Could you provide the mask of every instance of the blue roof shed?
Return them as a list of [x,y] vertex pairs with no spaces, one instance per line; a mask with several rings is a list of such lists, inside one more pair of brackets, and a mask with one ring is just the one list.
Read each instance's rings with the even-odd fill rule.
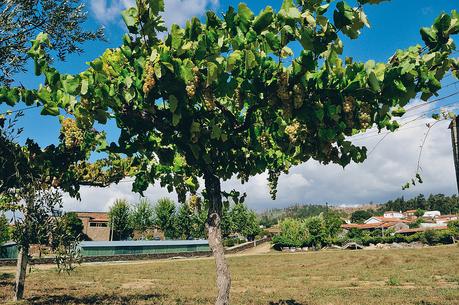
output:
[[176,240],[154,241],[147,241],[143,240],[141,241],[84,241],[79,244],[80,249],[83,256],[105,256],[124,255],[147,254],[183,253],[186,252],[199,252],[210,251],[209,245],[207,240]]

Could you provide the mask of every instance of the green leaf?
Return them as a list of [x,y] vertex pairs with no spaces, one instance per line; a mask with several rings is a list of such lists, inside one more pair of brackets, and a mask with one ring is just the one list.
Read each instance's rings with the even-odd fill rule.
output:
[[377,79],[376,75],[374,71],[371,71],[368,77],[368,81],[370,85],[370,86],[374,91],[379,92],[381,89],[378,78]]
[[314,30],[308,27],[304,27],[301,33],[301,35],[300,42],[304,49],[307,50],[313,50],[314,44]]
[[216,64],[212,62],[208,62],[207,67],[207,84],[208,86],[218,79],[218,67]]
[[324,117],[324,110],[322,109],[315,109],[314,113],[315,113],[316,118],[320,121],[323,121]]
[[246,69],[248,70],[253,68],[256,67],[257,64],[256,59],[254,53],[250,50],[246,50],[245,53],[246,53],[245,57],[245,61]]
[[124,21],[124,22],[131,33],[136,33],[137,31],[137,29],[136,24],[137,26],[138,11],[136,7],[131,7],[127,9],[122,11],[121,14]]
[[169,97],[169,101],[170,109],[173,113],[174,112],[177,110],[178,104],[178,100],[174,95],[170,95]]
[[178,113],[174,113],[172,117],[172,122],[173,126],[177,126],[179,123],[181,119],[181,115]]
[[219,139],[221,136],[222,132],[221,128],[218,125],[214,125],[212,128],[211,135],[211,139]]
[[274,18],[273,10],[272,7],[268,6],[256,17],[254,21],[252,26],[254,30],[258,33],[260,33],[268,27],[272,22]]
[[170,33],[171,40],[171,44],[172,48],[177,50],[181,47],[183,38],[185,34],[185,30],[181,28],[177,25],[175,24],[173,25],[172,25]]
[[66,92],[69,94],[73,95],[78,93],[77,90],[78,89],[80,85],[80,81],[79,77],[74,77],[70,75],[68,75],[63,81],[62,79],[62,84],[65,91]]
[[406,93],[407,91],[406,87],[405,86],[402,81],[396,79],[395,81],[394,79],[394,84],[397,89],[402,92]]
[[405,108],[401,107],[398,107],[392,110],[392,115],[398,117],[399,117],[403,116],[406,112]]
[[238,6],[238,14],[240,17],[241,21],[247,22],[251,20],[252,19],[254,15],[252,11],[248,7],[245,3],[240,3]]
[[164,12],[165,7],[164,2],[164,0],[149,0],[149,4],[152,11],[154,15],[159,15],[160,12]]
[[437,42],[438,39],[436,30],[435,30],[431,28],[423,27],[420,31],[422,39],[429,48],[432,48],[436,46]]
[[232,71],[234,67],[237,63],[239,61],[242,59],[242,53],[240,50],[236,50],[228,56],[227,63],[227,71],[230,72]]
[[243,3],[240,3],[238,6],[238,14],[240,22],[243,32],[247,32],[249,28],[251,21],[252,20],[254,16],[253,12],[249,9],[247,5]]
[[50,103],[46,103],[42,109],[41,112],[42,115],[48,115],[55,116],[59,115],[60,112],[58,107],[56,104]]

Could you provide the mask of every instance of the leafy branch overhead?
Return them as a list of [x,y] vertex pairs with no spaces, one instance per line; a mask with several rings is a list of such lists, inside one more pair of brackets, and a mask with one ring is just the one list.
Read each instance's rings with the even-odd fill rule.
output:
[[53,46],[51,55],[58,57],[60,60],[64,60],[69,53],[82,53],[81,45],[87,41],[103,38],[103,29],[101,28],[93,32],[85,30],[81,25],[87,20],[87,12],[85,12],[85,5],[78,0],[40,0],[36,1],[24,0],[9,0],[0,2],[0,84],[5,85],[10,85],[13,81],[14,74],[20,72],[26,71],[26,66],[28,59],[27,52],[30,40],[36,36],[39,32],[45,32],[49,34]]
[[[372,127],[393,131],[399,126],[393,118],[404,115],[404,106],[420,92],[424,101],[437,94],[446,73],[458,66],[457,61],[449,57],[456,47],[450,36],[459,33],[459,17],[456,11],[438,16],[432,27],[420,30],[425,46],[419,45],[397,51],[385,64],[370,60],[364,63],[342,58],[343,49],[342,34],[354,40],[369,22],[364,10],[365,5],[382,2],[359,0],[359,7],[352,7],[344,1],[323,1],[285,0],[279,12],[268,6],[256,16],[246,4],[240,4],[237,9],[230,7],[221,18],[211,11],[207,12],[204,22],[197,18],[190,19],[184,28],[174,24],[163,40],[156,35],[165,30],[160,14],[164,8],[163,1],[139,1],[136,7],[128,8],[122,15],[129,31],[120,47],[106,50],[104,54],[90,63],[87,70],[75,75],[61,74],[48,63],[46,48],[50,45],[46,34],[38,35],[29,53],[35,61],[37,75],[44,75],[46,80],[38,90],[10,89],[3,88],[0,92],[0,101],[12,105],[22,101],[29,105],[36,103],[43,105],[43,114],[56,115],[62,110],[74,116],[80,128],[91,128],[96,123],[106,124],[108,120],[114,120],[121,131],[118,141],[106,146],[105,151],[125,154],[136,164],[134,190],[141,192],[157,179],[171,190],[175,188],[183,202],[187,191],[195,192],[198,187],[197,177],[211,174],[222,179],[229,179],[235,174],[243,181],[256,174],[268,171],[272,195],[276,194],[277,178],[293,165],[313,159],[326,164],[331,162],[345,166],[351,162],[364,162],[367,148],[354,146],[347,138]],[[292,51],[295,45],[302,45],[298,55]]]

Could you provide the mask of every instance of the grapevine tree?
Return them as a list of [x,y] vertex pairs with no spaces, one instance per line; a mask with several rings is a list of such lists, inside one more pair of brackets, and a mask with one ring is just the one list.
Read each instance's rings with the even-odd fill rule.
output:
[[275,197],[278,177],[293,166],[314,159],[324,164],[335,163],[344,167],[352,162],[363,162],[366,158],[366,148],[353,145],[348,137],[374,127],[394,131],[399,126],[395,118],[404,115],[404,106],[419,93],[424,101],[436,94],[441,87],[440,82],[448,71],[457,71],[457,62],[449,56],[456,49],[450,35],[459,33],[459,17],[456,11],[442,14],[435,20],[433,26],[420,30],[425,46],[417,45],[404,50],[397,50],[386,63],[358,62],[343,57],[343,35],[353,39],[358,38],[361,29],[369,24],[363,9],[366,4],[377,4],[383,0],[358,0],[355,8],[343,1],[323,0],[285,0],[280,10],[267,7],[256,16],[244,3],[236,8],[230,7],[221,17],[211,11],[207,12],[204,21],[194,17],[183,27],[174,24],[164,36],[157,34],[166,31],[161,16],[164,6],[163,0],[136,0],[136,6],[121,12],[128,30],[120,47],[106,50],[100,57],[89,63],[88,69],[76,75],[61,74],[47,62],[46,49],[49,42],[44,34],[38,37],[29,53],[34,58],[37,72],[45,76],[44,85],[37,90],[5,90],[2,99],[12,104],[21,101],[42,104],[44,114],[57,115],[61,110],[75,117],[80,127],[86,129],[114,120],[121,133],[116,143],[106,144],[106,151],[123,154],[131,159],[135,167],[133,189],[141,193],[157,180],[171,191],[176,190],[181,201],[198,190],[198,176],[204,179],[204,198],[208,210],[207,227],[208,240],[216,261],[218,294],[216,305],[229,304],[230,275],[221,240],[222,193],[221,182],[235,176],[245,183],[253,175],[268,172],[271,195]]

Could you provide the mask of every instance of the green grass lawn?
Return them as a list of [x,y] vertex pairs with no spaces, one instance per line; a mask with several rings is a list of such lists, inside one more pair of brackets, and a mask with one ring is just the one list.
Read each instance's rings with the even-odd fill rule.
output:
[[[229,258],[233,281],[231,300],[233,304],[278,305],[282,304],[295,305],[319,304],[323,305],[340,304],[375,304],[379,305],[394,304],[444,305],[459,304],[459,246],[445,246],[416,249],[357,251],[330,251],[290,254],[272,252],[268,254],[248,256],[234,256]],[[78,267],[76,272],[70,275],[57,273],[54,269],[44,268],[33,270],[27,279],[25,304],[191,304],[212,304],[215,293],[215,278],[213,261],[209,259],[177,260],[154,261],[112,265],[86,265]],[[12,295],[12,268],[0,268],[0,304]]]

